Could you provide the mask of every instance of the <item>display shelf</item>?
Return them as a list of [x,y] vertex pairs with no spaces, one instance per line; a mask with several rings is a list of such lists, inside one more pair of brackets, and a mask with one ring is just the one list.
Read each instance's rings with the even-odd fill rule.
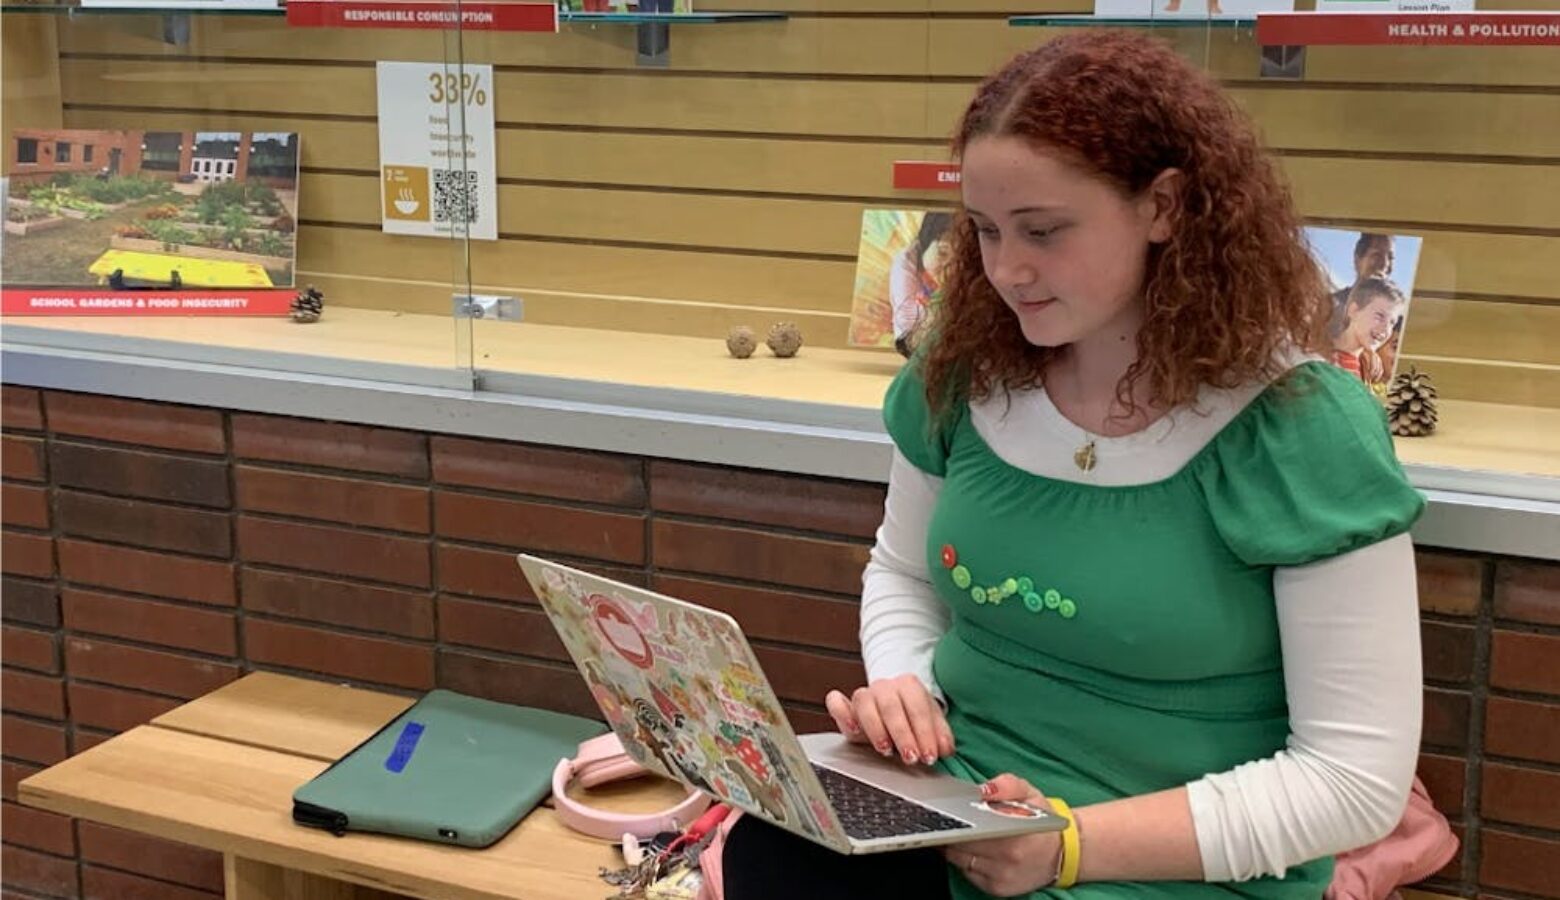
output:
[[195,17],[220,17],[237,18],[254,17],[279,19],[285,17],[285,10],[280,7],[261,3],[225,5],[186,3],[170,0],[163,6],[154,1],[151,5],[130,7],[85,6],[55,3],[0,3],[0,15],[59,15],[71,18],[85,16],[100,19],[107,17],[129,16],[142,23],[151,17],[161,21],[160,38],[164,43],[181,47],[189,44]]
[[[720,340],[520,323],[471,322],[469,333],[452,332],[448,317],[333,307],[317,325],[295,325],[284,319],[208,320],[75,319],[4,319],[3,361],[8,383],[277,414],[628,453],[880,483],[888,474],[892,446],[881,425],[880,398],[902,361],[890,352],[806,347],[796,359],[774,359],[762,347],[752,360],[733,360]],[[1429,546],[1560,560],[1560,409],[1442,400],[1441,427],[1434,436],[1396,441],[1408,477],[1430,500],[1414,537]],[[458,364],[464,342],[481,349],[468,367]]]
[[180,16],[284,17],[285,9],[274,5],[226,5],[187,3],[125,7],[84,6],[73,4],[45,3],[0,3],[0,13],[6,14],[17,13],[105,16],[136,15]]
[[[875,421],[884,391],[903,361],[887,351],[805,347],[796,359],[775,359],[763,347],[748,361],[730,358],[722,340],[527,323],[472,321],[470,339],[479,350],[470,361],[485,389],[502,389],[506,379],[544,378],[600,386],[603,391],[640,389],[728,397],[721,405],[745,404],[750,417],[765,417],[773,403],[833,409],[827,418],[857,422]],[[200,363],[234,362],[276,368],[284,361],[300,372],[366,377],[382,371],[405,378],[409,369],[440,375],[423,383],[461,384],[457,339],[449,317],[334,306],[317,324],[298,325],[280,317],[220,321],[197,318],[3,318],[6,350],[21,345],[44,345],[100,352],[118,351],[170,360],[197,358]],[[1517,490],[1509,495],[1560,501],[1560,409],[1442,399],[1441,427],[1434,436],[1396,441],[1405,465],[1511,478],[1543,478],[1536,492]],[[1465,479],[1458,489],[1473,490]]]
[[715,12],[693,13],[647,13],[559,11],[559,20],[566,23],[607,24],[626,24],[711,25],[783,20],[788,18],[788,14],[777,12]]
[[559,23],[581,25],[633,25],[636,29],[636,64],[643,67],[667,67],[670,63],[670,30],[673,25],[723,25],[783,21],[790,17],[785,13],[774,12],[631,13],[625,12],[588,12],[559,10]]
[[[523,375],[620,384],[629,387],[733,394],[749,403],[773,400],[847,407],[876,414],[887,385],[901,361],[889,352],[806,347],[796,359],[777,360],[762,347],[751,360],[730,358],[722,340],[599,330],[537,324],[470,320],[473,345],[482,349],[470,362],[485,375]],[[457,352],[454,319],[443,316],[329,306],[320,322],[302,326],[282,317],[219,321],[211,318],[4,317],[5,342],[49,343],[97,352],[120,346],[133,354],[171,359],[191,357],[204,364],[242,357],[267,368],[346,375],[398,367],[403,381],[449,384],[462,355]],[[409,376],[412,368],[439,378]]]

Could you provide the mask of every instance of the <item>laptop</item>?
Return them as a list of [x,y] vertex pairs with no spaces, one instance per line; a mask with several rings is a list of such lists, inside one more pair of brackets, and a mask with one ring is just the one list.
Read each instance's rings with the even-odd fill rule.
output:
[[796,735],[737,622],[723,613],[521,553],[519,563],[606,719],[632,758],[649,769],[703,791],[804,838],[846,854],[861,854],[1065,829],[1066,820],[1047,807],[1018,803],[985,803],[976,786],[925,766],[909,766],[831,733]]

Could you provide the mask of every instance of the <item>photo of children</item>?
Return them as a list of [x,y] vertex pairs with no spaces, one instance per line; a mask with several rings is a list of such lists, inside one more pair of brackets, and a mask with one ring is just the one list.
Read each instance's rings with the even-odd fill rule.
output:
[[1379,396],[1383,398],[1395,372],[1399,347],[1406,322],[1422,241],[1417,237],[1316,227],[1306,228],[1306,236],[1331,285],[1332,313],[1329,328],[1334,363],[1358,376]]
[[[1359,377],[1377,396],[1384,397],[1396,369],[1398,353],[1407,318],[1422,242],[1420,237],[1309,226],[1305,231],[1307,242],[1328,280],[1331,309],[1329,328],[1333,363]],[[954,214],[948,211],[864,210],[857,262],[849,337],[850,346],[893,348],[908,357],[930,322],[942,291],[942,276]]]
[[289,287],[294,279],[300,136],[291,132],[129,131],[18,128],[6,137],[4,174],[8,177],[4,248],[0,263],[7,286],[24,286],[188,289]]
[[896,348],[902,355],[909,356],[919,335],[925,330],[942,288],[941,268],[947,258],[947,238],[954,218],[950,212],[906,210],[865,210],[863,216],[857,264],[849,343],[854,346]]

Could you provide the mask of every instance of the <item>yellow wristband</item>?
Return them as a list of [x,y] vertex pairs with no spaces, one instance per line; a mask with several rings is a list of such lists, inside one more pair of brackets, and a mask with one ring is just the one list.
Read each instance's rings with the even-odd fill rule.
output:
[[1055,886],[1062,889],[1071,888],[1076,884],[1080,866],[1080,837],[1076,816],[1066,802],[1054,797],[1047,797],[1048,802],[1057,813],[1067,820],[1067,827],[1061,834],[1062,845]]

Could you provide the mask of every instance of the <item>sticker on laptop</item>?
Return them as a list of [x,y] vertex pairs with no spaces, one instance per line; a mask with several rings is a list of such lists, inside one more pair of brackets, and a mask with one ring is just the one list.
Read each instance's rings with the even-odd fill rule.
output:
[[978,801],[971,804],[974,808],[1010,818],[1029,819],[1045,818],[1051,814],[1049,810],[1020,801],[998,800],[996,801]]

